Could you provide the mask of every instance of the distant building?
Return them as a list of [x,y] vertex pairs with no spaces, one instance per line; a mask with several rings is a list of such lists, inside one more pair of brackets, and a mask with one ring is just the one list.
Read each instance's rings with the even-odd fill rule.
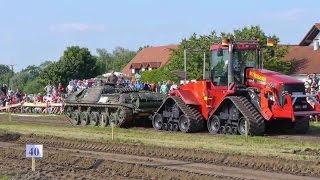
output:
[[320,31],[320,23],[316,23],[316,24],[312,26],[312,27],[299,44],[300,45],[290,45],[288,51],[287,55],[285,56],[285,60],[294,62],[295,66],[296,65],[294,73],[294,74],[291,75],[294,76],[304,81],[308,74],[310,74],[315,73],[320,74],[320,51],[319,47]]
[[170,59],[170,54],[171,56],[172,49],[177,49],[179,45],[169,45],[165,46],[149,47],[143,49],[137,53],[137,55],[126,65],[122,71],[125,74],[129,76],[133,76],[137,73],[142,73],[140,72],[156,69],[163,66],[167,64]]

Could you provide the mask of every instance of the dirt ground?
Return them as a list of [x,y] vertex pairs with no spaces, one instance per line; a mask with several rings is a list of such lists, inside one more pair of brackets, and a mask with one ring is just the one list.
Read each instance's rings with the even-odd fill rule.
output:
[[[129,144],[124,142],[111,141],[103,142],[95,142],[78,139],[72,139],[60,138],[52,136],[23,135],[11,133],[2,133],[0,136],[0,174],[13,179],[126,179],[303,179],[315,179],[320,178],[320,161],[313,161],[293,160],[255,156],[246,156],[237,154],[219,153],[196,149],[187,149]],[[31,172],[31,160],[25,158],[25,152],[24,148],[26,143],[34,143],[43,144],[45,150],[44,154],[44,158],[37,160],[36,165],[37,167],[35,172]],[[30,116],[25,117],[16,116],[15,120],[23,123],[44,124],[52,124],[53,126],[70,125],[68,121],[64,118],[52,116],[37,118]],[[304,138],[316,143],[320,135],[312,131],[309,135],[301,136],[273,135],[276,138],[292,138],[293,141],[297,138]],[[316,155],[320,155],[318,151],[312,151],[294,152],[295,153],[310,153]],[[0,121],[4,117],[0,116]]]

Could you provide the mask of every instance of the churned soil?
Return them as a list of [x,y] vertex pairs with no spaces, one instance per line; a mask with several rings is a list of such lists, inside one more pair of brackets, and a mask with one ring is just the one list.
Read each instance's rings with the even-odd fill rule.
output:
[[[57,178],[62,179],[103,179],[107,178],[124,179],[132,178],[137,179],[247,179],[247,177],[261,179],[261,177],[277,177],[280,179],[299,179],[303,176],[307,176],[320,177],[320,162],[289,160],[278,158],[256,157],[231,154],[222,154],[199,150],[137,145],[115,142],[96,142],[80,140],[73,140],[49,136],[45,137],[33,135],[3,134],[0,138],[0,174],[4,174],[16,179],[53,179]],[[43,144],[45,148],[44,158],[37,161],[37,172],[30,172],[31,160],[25,158],[24,147],[26,143],[36,143]],[[244,173],[252,173],[251,177]],[[150,161],[155,164],[149,164]],[[216,170],[215,174],[212,169]],[[190,163],[195,165],[188,165]],[[239,169],[232,169],[234,167]]]

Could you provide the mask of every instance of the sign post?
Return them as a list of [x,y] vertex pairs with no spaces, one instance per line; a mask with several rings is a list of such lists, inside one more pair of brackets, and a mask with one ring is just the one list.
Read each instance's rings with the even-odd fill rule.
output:
[[111,123],[111,127],[112,133],[111,131],[112,135],[112,140],[114,140],[114,123]]
[[31,158],[32,162],[31,163],[31,170],[34,171],[35,171],[35,158],[42,158],[43,156],[43,145],[31,144],[26,144],[26,158]]

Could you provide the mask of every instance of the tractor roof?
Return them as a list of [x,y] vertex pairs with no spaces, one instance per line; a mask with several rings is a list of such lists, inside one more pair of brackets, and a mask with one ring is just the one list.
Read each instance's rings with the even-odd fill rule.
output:
[[[254,50],[259,49],[260,46],[259,45],[258,41],[240,41],[236,42],[233,42],[234,47],[232,47],[236,50]],[[213,44],[210,49],[210,50],[214,51],[224,49],[228,49],[228,47],[226,46],[221,45],[223,44]]]

